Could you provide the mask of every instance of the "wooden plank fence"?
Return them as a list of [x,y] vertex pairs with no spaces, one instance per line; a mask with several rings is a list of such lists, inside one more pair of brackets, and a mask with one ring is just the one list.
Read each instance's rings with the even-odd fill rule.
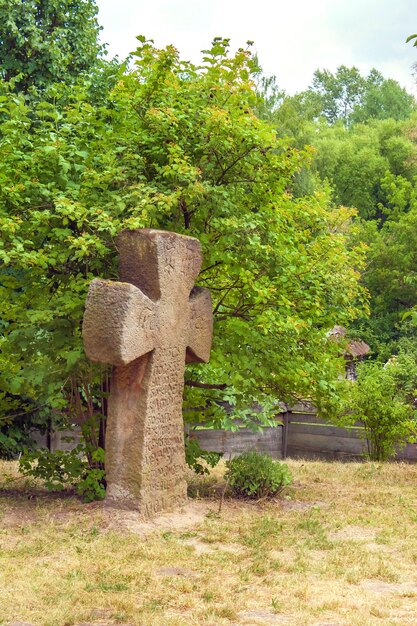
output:
[[31,434],[38,447],[43,448],[50,448],[50,451],[54,452],[58,450],[69,451],[76,447],[81,440],[81,433],[78,427],[73,430],[69,430],[55,431],[50,434],[49,442],[46,434],[41,434],[38,430]]
[[[332,460],[361,460],[366,449],[366,441],[363,436],[363,427],[357,424],[349,428],[343,428],[331,425],[318,416],[313,406],[306,404],[299,404],[287,411],[277,415],[276,426],[263,428],[257,432],[241,426],[235,431],[218,430],[207,427],[203,424],[186,424],[185,434],[197,440],[204,450],[222,452],[226,458],[233,457],[247,450],[254,450],[270,454],[274,458],[298,458]],[[51,450],[70,450],[80,441],[80,432],[60,431],[51,434]],[[396,459],[411,462],[417,462],[417,444],[409,444],[397,454]],[[36,438],[39,447],[46,447],[46,436],[37,434]],[[65,440],[69,437],[74,437],[73,443]]]
[[366,447],[366,442],[363,438],[364,428],[358,425],[348,428],[341,428],[330,424],[319,418],[315,412],[303,413],[292,411],[287,413],[285,417],[286,437],[286,446],[282,451],[282,457],[307,458],[312,459],[317,458],[347,460],[358,459],[362,457]]
[[222,452],[225,458],[233,457],[247,450],[254,450],[269,454],[274,458],[282,458],[282,424],[278,423],[276,427],[265,427],[258,431],[254,431],[250,429],[242,427],[235,431],[217,430],[203,427],[205,425],[186,425],[185,429],[185,433],[192,438],[197,440],[203,449],[210,451]]
[[[346,428],[337,427],[321,419],[312,405],[306,403],[297,405],[277,416],[277,427],[268,427],[263,429],[261,433],[242,428],[235,432],[208,429],[201,425],[188,426],[187,430],[190,436],[198,440],[202,448],[214,451],[223,452],[226,457],[234,456],[246,450],[254,450],[268,453],[275,458],[298,458],[332,460],[361,460],[366,452],[366,441],[363,427],[359,424]],[[397,454],[396,459],[411,462],[417,462],[417,444],[408,444]]]

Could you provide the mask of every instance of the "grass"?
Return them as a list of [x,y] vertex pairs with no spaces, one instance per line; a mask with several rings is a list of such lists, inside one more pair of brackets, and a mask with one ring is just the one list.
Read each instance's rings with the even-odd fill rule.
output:
[[138,524],[123,525],[123,516],[116,519],[104,514],[100,503],[85,505],[69,494],[47,494],[38,485],[18,476],[14,463],[0,462],[0,625],[17,620],[40,626],[72,626],[78,624],[126,624],[140,626],[275,624],[302,626],[360,626],[417,624],[417,466],[404,464],[336,463],[288,461],[295,482],[278,501],[257,503],[225,499],[219,516],[214,481],[221,481],[221,467],[212,479],[192,480],[192,492],[200,495],[200,517],[182,528],[176,515],[167,516],[163,527],[145,530]]

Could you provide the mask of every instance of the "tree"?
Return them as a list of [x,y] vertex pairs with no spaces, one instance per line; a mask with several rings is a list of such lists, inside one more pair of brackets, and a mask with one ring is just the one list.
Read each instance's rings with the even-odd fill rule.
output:
[[398,82],[392,79],[384,79],[382,75],[376,70],[372,68],[366,80],[366,87],[362,100],[354,109],[351,116],[352,123],[365,123],[377,119],[384,119],[405,120],[409,118],[416,107],[416,103],[414,97],[401,87]]
[[12,81],[16,90],[26,92],[31,88],[43,89],[52,83],[73,82],[78,78],[80,73],[89,72],[96,64],[99,57],[103,55],[104,47],[97,41],[100,29],[96,17],[98,10],[94,0],[0,0],[0,76],[7,82]]
[[407,391],[410,383],[414,392],[417,378],[416,362],[411,363],[409,358],[400,357],[389,362],[384,366],[380,363],[372,362],[361,364],[358,368],[358,381],[346,383],[345,410],[348,409],[349,421],[354,422],[358,419],[364,426],[369,458],[375,461],[385,461],[393,455],[408,442],[416,441],[417,429],[417,422],[413,405],[413,399]]
[[331,125],[340,119],[347,124],[354,109],[360,102],[365,91],[366,85],[366,81],[362,78],[358,69],[354,67],[348,68],[343,65],[337,68],[336,75],[327,70],[316,70],[310,90],[320,98],[322,113]]
[[414,190],[412,202],[412,208],[406,213],[401,213],[397,219],[387,221],[378,233],[373,233],[369,243],[369,267],[364,273],[364,280],[372,295],[373,309],[378,315],[391,314],[391,326],[393,330],[401,321],[402,315],[417,304],[416,246],[417,218],[417,206]]
[[416,105],[414,97],[410,94],[395,81],[391,79],[385,80],[378,70],[372,69],[367,77],[362,77],[357,67],[348,68],[342,64],[334,74],[327,70],[317,70],[314,74],[313,82],[309,90],[311,97],[315,98],[318,115],[323,115],[331,125],[341,120],[346,126],[356,122],[365,123],[375,119],[386,119],[405,120],[410,116]]
[[[276,113],[284,101],[285,96],[285,92],[278,86],[276,77],[274,75],[266,76],[259,64],[258,56],[255,54],[252,59],[253,67],[253,76],[256,92],[258,96],[257,101],[257,105],[254,111],[259,118],[266,121],[273,122]],[[252,42],[247,43],[252,45]]]
[[[135,70],[120,78],[103,106],[95,107],[86,102],[82,85],[72,89],[69,103],[59,111],[54,103],[41,101],[29,109],[21,97],[4,100],[4,120],[0,127],[2,150],[6,158],[0,163],[0,224],[3,233],[0,255],[5,270],[1,282],[0,315],[5,322],[1,357],[5,391],[36,399],[45,413],[54,408],[54,418],[89,419],[104,411],[100,394],[100,372],[84,360],[81,338],[81,321],[88,284],[94,276],[117,278],[115,236],[122,228],[154,227],[173,230],[200,238],[205,256],[199,283],[210,288],[214,299],[215,337],[210,364],[187,373],[187,402],[193,422],[201,417],[230,428],[236,415],[250,421],[254,400],[262,402],[266,417],[275,413],[277,400],[329,395],[341,364],[335,345],[327,340],[326,332],[337,323],[347,324],[363,306],[364,296],[357,282],[364,255],[361,246],[349,247],[347,230],[353,211],[333,210],[325,192],[295,200],[292,194],[294,175],[308,162],[309,152],[292,149],[285,140],[279,139],[271,125],[254,116],[258,101],[252,76],[255,69],[249,50],[242,49],[230,57],[228,40],[215,40],[199,67],[181,60],[173,46],[160,50],[140,37]],[[223,410],[224,401],[233,407],[233,415]]]
[[326,124],[316,125],[316,131],[311,143],[316,150],[313,167],[319,179],[328,180],[334,191],[334,199],[336,203],[357,208],[361,217],[368,219],[384,219],[398,215],[398,210],[407,211],[410,207],[410,194],[414,184],[414,178],[417,174],[416,163],[416,145],[411,133],[412,124],[408,122],[399,122],[392,120],[377,120],[364,124],[355,124],[348,128],[339,123],[330,127]]
[[312,167],[303,167],[294,178],[293,194],[302,197],[327,184],[335,205],[355,207],[361,219],[356,221],[353,230],[355,243],[364,242],[368,247],[368,259],[361,282],[371,295],[371,315],[356,321],[352,330],[365,339],[372,348],[374,357],[386,359],[398,351],[401,341],[412,333],[409,315],[414,319],[417,304],[414,292],[414,240],[417,168],[415,99],[395,81],[384,78],[375,68],[364,78],[357,69],[342,66],[334,73],[325,70],[315,72],[313,84],[309,90],[295,96],[283,98],[281,104],[272,111],[270,116],[280,136],[288,136],[291,145],[303,149],[312,146]]

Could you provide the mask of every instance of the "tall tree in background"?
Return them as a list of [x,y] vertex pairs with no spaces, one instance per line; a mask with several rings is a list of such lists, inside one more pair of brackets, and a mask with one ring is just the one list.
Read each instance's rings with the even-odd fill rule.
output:
[[317,96],[317,101],[321,111],[330,124],[334,123],[338,120],[342,120],[346,124],[349,122],[350,116],[361,101],[366,88],[366,82],[360,74],[359,70],[355,67],[349,68],[345,66],[340,66],[334,74],[327,70],[315,70],[313,81],[310,91]]
[[351,123],[367,123],[368,121],[390,119],[401,121],[408,119],[417,106],[414,97],[401,87],[398,82],[392,79],[384,79],[381,73],[373,68],[366,79],[366,86],[362,99],[354,109],[351,116]]
[[383,221],[389,217],[398,217],[398,213],[409,209],[410,188],[414,187],[414,178],[417,174],[417,147],[411,132],[413,125],[412,121],[404,123],[390,119],[372,121],[367,124],[353,124],[349,129],[339,124],[334,126],[320,125],[311,140],[312,144],[316,150],[313,167],[317,177],[322,180],[326,179],[332,185],[334,201],[338,204],[357,208],[360,216],[366,219],[379,219]]
[[[371,295],[371,317],[361,319],[351,331],[364,338],[372,348],[374,356],[385,360],[398,351],[415,331],[412,325],[417,319],[417,302],[414,291],[414,241],[413,230],[416,212],[417,148],[417,124],[415,99],[393,79],[385,79],[375,68],[363,77],[357,69],[340,66],[335,73],[325,70],[315,72],[313,84],[308,90],[290,97],[284,96],[267,118],[273,122],[279,135],[288,137],[291,145],[301,150],[310,145],[313,149],[312,167],[302,167],[294,177],[293,194],[302,198],[327,183],[334,204],[357,208],[360,219],[355,223],[356,241],[365,241],[369,249],[367,266],[361,279]],[[417,40],[416,34],[409,39]]]
[[[309,89],[293,96],[282,97],[280,106],[275,108],[273,118],[282,133],[289,133],[297,142],[305,133],[306,124],[315,125],[321,118],[331,125],[342,123],[346,128],[356,123],[366,123],[376,120],[393,119],[399,121],[408,119],[416,108],[416,101],[397,81],[384,78],[378,70],[372,69],[367,76],[362,76],[357,68],[353,67],[340,66],[335,73],[325,70],[317,70],[314,74],[313,81]],[[315,136],[311,126],[311,139]]]
[[94,0],[0,0],[0,76],[7,82],[12,81],[16,91],[26,92],[32,87],[39,90],[59,81],[74,82],[81,73],[90,71],[104,51],[104,47],[97,41],[100,29],[96,17],[98,10]]

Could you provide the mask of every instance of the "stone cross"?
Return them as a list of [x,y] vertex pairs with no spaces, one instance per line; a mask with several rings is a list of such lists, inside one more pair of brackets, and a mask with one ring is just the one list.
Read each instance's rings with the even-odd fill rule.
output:
[[193,287],[202,263],[201,245],[197,239],[165,231],[144,229],[122,231],[118,238],[120,282],[95,279],[90,286],[83,323],[83,335],[86,354],[92,360],[114,365],[108,405],[108,419],[106,437],[106,464],[107,486],[106,503],[121,508],[136,509],[146,517],[181,505],[186,499],[185,464],[182,407],[185,363],[208,362],[212,336],[212,313],[210,293],[207,289]]

